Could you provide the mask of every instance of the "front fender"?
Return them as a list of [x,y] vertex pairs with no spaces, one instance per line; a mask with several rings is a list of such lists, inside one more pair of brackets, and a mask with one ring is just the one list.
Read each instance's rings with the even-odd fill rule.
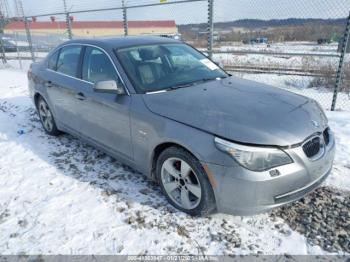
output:
[[184,148],[190,152],[201,162],[212,163],[229,166],[233,164],[232,158],[226,154],[217,149],[214,142],[214,135],[162,116],[152,113],[144,104],[140,95],[133,95],[131,107],[131,127],[133,146],[135,164],[140,171],[150,176],[152,172],[152,166],[155,148],[160,145],[170,143],[178,145]]

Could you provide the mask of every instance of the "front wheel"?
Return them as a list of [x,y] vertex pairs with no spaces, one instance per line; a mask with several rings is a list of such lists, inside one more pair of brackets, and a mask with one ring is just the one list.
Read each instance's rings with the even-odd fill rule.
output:
[[43,127],[46,133],[47,133],[50,135],[56,136],[60,134],[60,132],[57,128],[53,115],[46,101],[41,97],[38,100],[37,105],[38,113]]
[[216,208],[213,190],[206,174],[200,162],[192,155],[187,151],[178,147],[171,147],[164,150],[158,158],[156,171],[158,180],[160,183],[161,188],[167,199],[173,206],[184,212],[194,216],[204,216],[213,212]]

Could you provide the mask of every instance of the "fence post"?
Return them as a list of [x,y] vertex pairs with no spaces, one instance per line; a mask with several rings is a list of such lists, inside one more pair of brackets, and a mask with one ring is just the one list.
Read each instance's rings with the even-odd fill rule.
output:
[[63,0],[64,9],[66,20],[66,26],[69,40],[70,39],[72,39],[72,26],[71,22],[70,15],[67,8],[66,0]]
[[71,40],[73,36],[72,33],[72,26],[70,16],[70,15],[67,11],[66,16],[66,26],[69,40],[70,38]]
[[331,111],[335,111],[336,103],[338,92],[341,88],[342,84],[343,68],[345,55],[347,50],[347,46],[349,41],[350,29],[350,11],[349,14],[347,18],[346,26],[344,34],[341,45],[341,51],[340,49],[341,54],[340,56],[338,68],[336,76],[336,80],[334,90],[333,98],[331,107]]
[[128,27],[127,12],[127,8],[125,4],[125,0],[122,0],[122,4],[123,18],[124,35],[125,36],[129,35],[128,34]]
[[19,62],[20,69],[22,70],[23,68],[22,61],[19,50],[18,45],[18,34],[17,32],[13,32],[13,33],[15,37],[16,49]]
[[212,58],[213,38],[213,31],[214,27],[213,22],[213,14],[214,0],[208,0],[208,20],[207,37],[207,49],[209,58],[213,59]]
[[5,64],[7,63],[5,52],[5,51],[2,38],[0,38],[1,56],[2,63]]
[[[0,56],[3,63],[4,64],[8,63],[7,62],[6,58],[4,45],[3,42],[1,35],[0,37],[0,50],[1,54]],[[1,15],[1,11],[0,14],[0,29],[2,29],[3,30],[5,25],[5,21],[3,20],[5,20],[4,16]]]
[[24,22],[26,34],[29,50],[31,54],[32,61],[35,62],[35,57],[33,48],[31,35],[29,26],[29,22],[27,17],[24,17]]

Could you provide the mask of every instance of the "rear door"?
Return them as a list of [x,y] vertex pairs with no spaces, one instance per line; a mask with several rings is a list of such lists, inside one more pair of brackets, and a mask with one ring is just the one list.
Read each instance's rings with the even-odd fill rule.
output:
[[82,122],[80,130],[84,136],[96,143],[96,142],[109,150],[121,156],[129,159],[133,159],[130,130],[130,122],[129,113],[131,100],[131,96],[127,95],[121,95],[106,93],[98,93],[93,90],[93,86],[97,81],[110,80],[118,81],[122,86],[122,82],[117,73],[115,66],[105,51],[99,48],[87,46],[83,58],[81,76],[83,83],[82,98],[79,102],[78,111]]
[[61,125],[64,125],[66,129],[71,129],[75,131],[79,131],[80,125],[79,113],[77,108],[82,81],[77,77],[83,49],[81,45],[69,45],[63,47],[54,54],[52,56],[48,64],[48,74],[50,74],[47,79],[45,84],[48,95],[51,102],[54,107],[55,116]]

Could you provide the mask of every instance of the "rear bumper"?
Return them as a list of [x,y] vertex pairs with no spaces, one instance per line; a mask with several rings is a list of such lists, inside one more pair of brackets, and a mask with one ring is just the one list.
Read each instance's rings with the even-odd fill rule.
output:
[[333,136],[326,148],[323,156],[315,161],[307,158],[301,147],[285,150],[292,158],[294,162],[290,164],[271,169],[278,170],[279,176],[270,176],[270,170],[263,172],[256,172],[250,171],[238,165],[227,167],[211,164],[206,164],[210,170],[215,181],[216,186],[214,188],[218,212],[228,213],[238,215],[250,215],[264,212],[276,207],[292,202],[301,198],[315,189],[327,178],[331,171],[335,150],[335,144]]

